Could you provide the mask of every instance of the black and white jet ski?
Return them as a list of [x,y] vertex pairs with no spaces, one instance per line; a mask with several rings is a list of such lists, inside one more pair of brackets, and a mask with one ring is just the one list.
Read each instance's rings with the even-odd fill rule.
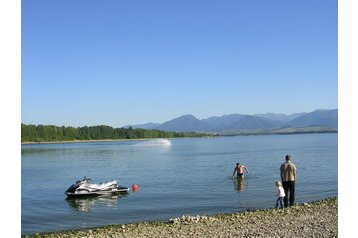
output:
[[130,188],[123,187],[118,185],[116,180],[109,181],[97,184],[93,183],[90,183],[91,179],[85,176],[82,180],[75,181],[77,182],[73,184],[65,191],[65,194],[69,197],[77,197],[96,196],[114,194],[128,193],[129,189]]

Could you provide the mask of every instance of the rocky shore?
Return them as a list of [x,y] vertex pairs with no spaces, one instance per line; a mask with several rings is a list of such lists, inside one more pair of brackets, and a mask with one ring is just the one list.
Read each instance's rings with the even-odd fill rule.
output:
[[81,230],[62,231],[51,233],[36,234],[23,237],[48,237],[55,238],[66,237],[70,238],[85,237],[98,237],[102,238],[117,237],[155,237],[159,238],[170,237],[179,237],[177,238],[192,237],[260,237],[270,238],[285,237],[338,237],[338,198],[329,198],[322,200],[298,205],[283,209],[272,209],[220,214],[213,216],[185,216],[171,219],[166,222],[151,222],[137,223],[122,225],[112,225],[96,228]]

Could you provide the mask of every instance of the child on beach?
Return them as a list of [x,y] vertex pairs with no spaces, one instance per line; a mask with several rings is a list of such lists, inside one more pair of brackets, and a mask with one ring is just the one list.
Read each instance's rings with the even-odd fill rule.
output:
[[285,193],[281,182],[280,181],[276,181],[276,187],[278,188],[277,199],[275,207],[276,209],[280,207],[281,208],[285,207],[283,205],[283,198],[285,197]]

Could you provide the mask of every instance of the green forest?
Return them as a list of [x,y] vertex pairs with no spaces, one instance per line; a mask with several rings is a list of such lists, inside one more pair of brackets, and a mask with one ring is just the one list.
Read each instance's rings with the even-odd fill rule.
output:
[[203,133],[185,132],[172,132],[156,130],[150,130],[128,127],[130,128],[113,128],[109,126],[102,125],[96,126],[72,127],[66,127],[64,126],[60,127],[52,125],[31,125],[21,124],[21,142],[47,142],[64,141],[87,140],[94,140],[117,139],[131,139],[154,138],[166,138],[189,137],[200,137],[208,135]]

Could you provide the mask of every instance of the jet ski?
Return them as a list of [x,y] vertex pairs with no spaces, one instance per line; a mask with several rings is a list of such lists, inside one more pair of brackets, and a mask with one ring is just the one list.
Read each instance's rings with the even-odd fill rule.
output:
[[82,180],[77,181],[68,188],[65,192],[66,195],[71,198],[76,197],[98,196],[102,195],[119,194],[123,194],[128,193],[129,189],[130,188],[123,187],[118,185],[116,180],[109,181],[97,184],[95,183],[91,183],[91,179],[85,176]]

